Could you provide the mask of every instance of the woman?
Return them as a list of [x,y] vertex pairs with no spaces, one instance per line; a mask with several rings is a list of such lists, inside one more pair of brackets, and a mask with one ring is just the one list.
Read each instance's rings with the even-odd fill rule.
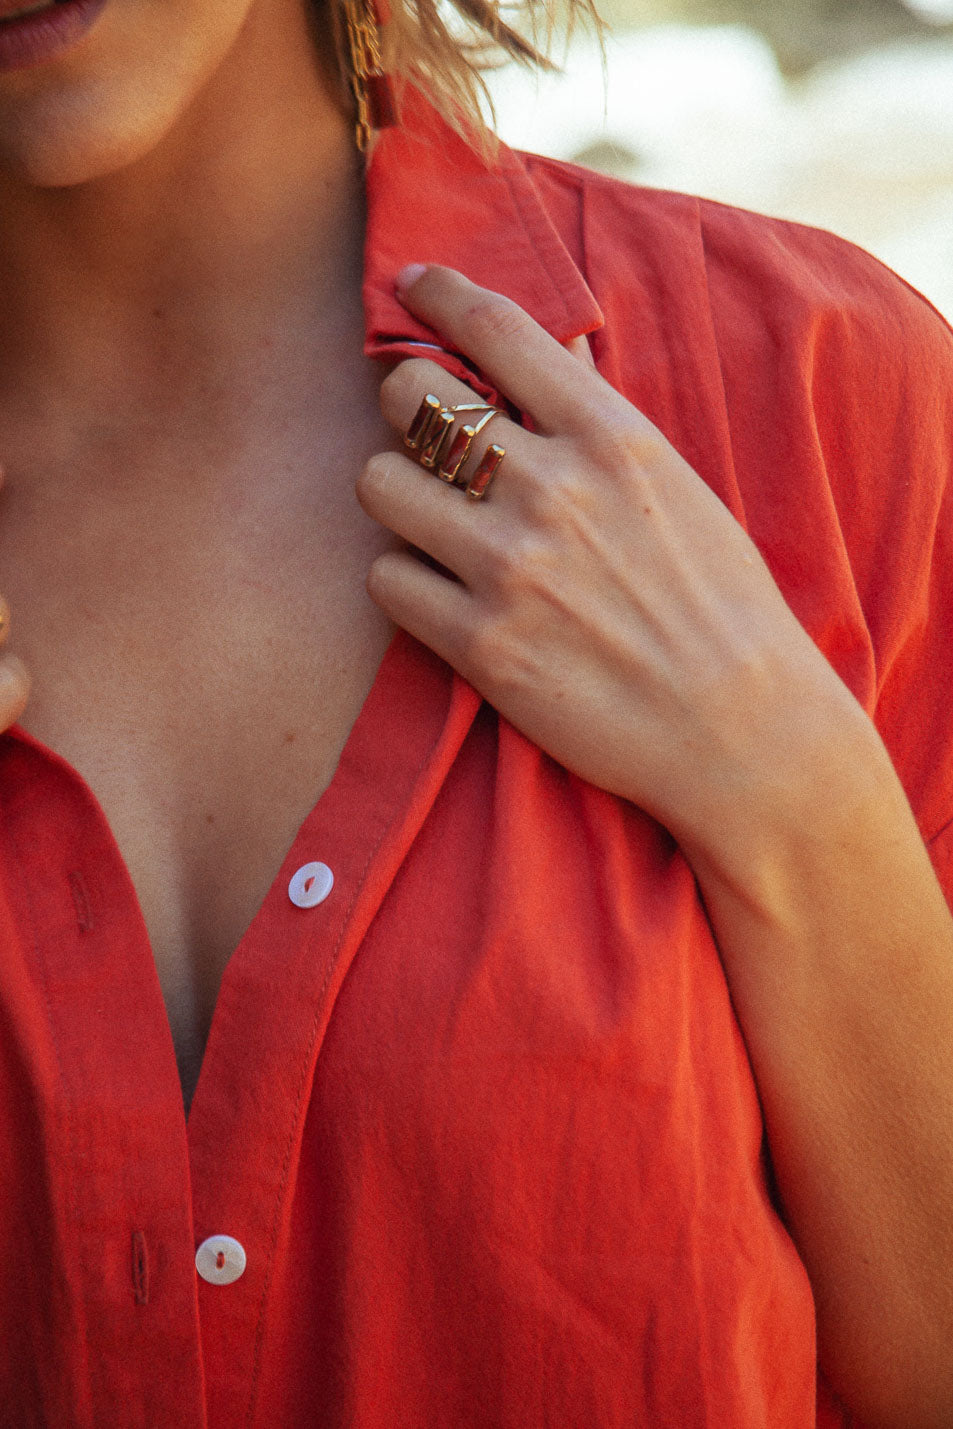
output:
[[[298,0],[73,0],[0,22],[2,572],[22,665],[7,657],[0,789],[2,1422],[12,1425],[658,1426],[781,1429],[849,1421],[916,1429],[952,1423],[953,932],[936,870],[950,882],[953,746],[949,723],[951,336],[925,305],[866,257],[827,236],[500,152],[486,160],[439,116],[465,63],[429,9],[349,15],[354,95],[388,117],[374,45],[421,81],[374,143],[366,185],[327,23]],[[436,476],[404,438],[428,393],[455,430],[486,417],[459,481],[495,446],[505,452],[482,502]]]

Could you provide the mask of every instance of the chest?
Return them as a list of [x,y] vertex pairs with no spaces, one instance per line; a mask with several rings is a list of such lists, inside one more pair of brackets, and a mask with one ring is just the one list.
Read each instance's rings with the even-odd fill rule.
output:
[[[11,799],[2,847],[24,849],[25,880],[0,858],[0,928],[12,930],[0,992],[7,1050],[0,1064],[5,1186],[22,1184],[30,1212],[0,1222],[0,1309],[10,1327],[0,1360],[16,1422],[88,1423],[89,1362],[97,1364],[95,1422],[110,1423],[110,1406],[146,1394],[153,1423],[214,1424],[283,1424],[468,1424],[476,1392],[487,1422],[502,1424],[814,1425],[814,1318],[809,1284],[766,1192],[758,1101],[719,962],[690,871],[670,841],[633,808],[569,779],[423,655],[399,642],[335,783],[292,861],[326,856],[336,872],[333,896],[309,911],[274,897],[230,972],[186,1138],[156,1048],[156,998],[137,996],[126,921],[106,929],[92,876],[94,932],[78,931],[63,874],[92,863],[97,832],[67,779],[28,751],[8,751],[5,790],[35,779],[55,803],[60,827],[30,798]],[[195,1244],[207,1235],[234,1234],[248,1253],[243,1277],[229,1285],[195,1285]],[[52,1244],[69,1267],[56,1302],[20,1289]],[[47,1078],[46,1026],[56,1026],[66,1078]],[[64,1367],[62,1347],[78,1324],[90,1355]],[[130,1264],[130,1228],[149,1270],[150,1300]],[[264,1312],[270,1340],[261,1371],[250,1349]],[[43,1421],[34,1382],[62,1412]],[[555,1369],[539,1375],[540,1345]]]
[[142,472],[138,495],[112,498],[107,483],[86,508],[66,494],[9,485],[2,539],[5,594],[15,615],[14,646],[31,668],[35,687],[22,725],[72,763],[98,797],[136,889],[166,1006],[186,1102],[194,1090],[224,967],[261,904],[300,825],[327,786],[392,635],[392,627],[365,595],[368,565],[394,539],[363,516],[353,496],[353,480],[365,455],[387,439],[369,419],[331,470],[315,469],[310,481],[274,479],[271,492],[234,471],[198,491],[162,494],[162,473]]

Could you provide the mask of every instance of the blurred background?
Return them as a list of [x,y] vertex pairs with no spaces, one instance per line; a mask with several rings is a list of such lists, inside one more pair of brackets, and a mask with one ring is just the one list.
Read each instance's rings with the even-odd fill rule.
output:
[[582,32],[569,39],[563,73],[535,78],[512,66],[487,75],[501,136],[511,145],[579,162],[648,186],[679,189],[830,229],[867,248],[924,293],[953,321],[953,0],[599,0],[598,7],[612,28],[606,42],[607,76],[598,42]]

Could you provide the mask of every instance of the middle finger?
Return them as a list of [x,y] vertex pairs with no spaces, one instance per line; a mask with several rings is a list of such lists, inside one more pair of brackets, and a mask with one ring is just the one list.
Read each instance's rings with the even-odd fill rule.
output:
[[[425,396],[432,393],[445,408],[483,403],[483,399],[435,363],[425,359],[413,358],[398,365],[384,381],[381,388],[381,408],[386,419],[403,438]],[[529,470],[534,446],[542,440],[511,421],[501,409],[484,427],[474,439],[469,455],[457,478],[457,485],[464,484],[491,443],[503,447],[507,454],[500,468],[500,483],[515,464]],[[453,430],[454,434],[464,425],[477,426],[484,414],[478,411],[460,412]],[[450,444],[449,438],[443,449],[446,454]]]
[[[499,412],[474,439],[470,453],[458,477],[458,484],[467,480],[492,442],[504,448],[505,453],[488,502],[474,503],[436,475],[436,469],[425,468],[405,449],[380,453],[367,463],[356,485],[361,507],[374,519],[440,563],[470,587],[502,534],[501,518],[507,510],[512,513],[518,479],[527,480],[526,456],[532,457],[532,445],[539,440]],[[385,416],[403,438],[425,395],[432,393],[444,407],[481,402],[472,391],[433,362],[414,358],[396,367],[382,385],[381,404]],[[466,424],[477,425],[481,412],[461,412],[453,431]]]

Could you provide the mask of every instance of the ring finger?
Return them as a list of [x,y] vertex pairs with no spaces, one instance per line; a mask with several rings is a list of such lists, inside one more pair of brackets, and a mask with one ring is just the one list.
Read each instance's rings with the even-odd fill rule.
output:
[[[455,407],[463,407],[442,444],[436,465],[424,465],[434,473],[446,464],[455,444],[458,457],[464,426],[477,430],[464,461],[460,463],[455,484],[464,487],[477,470],[483,457],[492,445],[507,453],[499,468],[501,485],[504,472],[508,473],[516,463],[527,464],[531,459],[531,449],[540,439],[510,420],[502,411],[489,409],[473,391],[434,363],[424,359],[412,359],[402,363],[388,375],[381,387],[381,408],[386,419],[400,434],[402,442],[427,396],[435,397],[446,413]],[[438,418],[432,429],[439,435],[441,425]],[[408,452],[412,459],[420,460],[416,453]]]
[[[422,550],[470,586],[486,558],[513,495],[493,486],[492,510],[474,510],[474,504],[445,480],[436,479],[436,472],[451,450],[453,434],[449,432],[435,463],[427,468],[402,444],[402,450],[383,452],[371,458],[358,480],[357,495],[367,514],[414,546]],[[472,391],[430,362],[407,362],[388,378],[381,399],[385,414],[403,437],[429,390],[443,406],[479,403]],[[466,461],[460,468],[459,482],[473,476],[487,453],[505,451],[501,475],[504,484],[521,475],[523,450],[538,440],[499,412],[474,438]],[[460,412],[452,432],[466,425],[480,426],[481,412]]]

